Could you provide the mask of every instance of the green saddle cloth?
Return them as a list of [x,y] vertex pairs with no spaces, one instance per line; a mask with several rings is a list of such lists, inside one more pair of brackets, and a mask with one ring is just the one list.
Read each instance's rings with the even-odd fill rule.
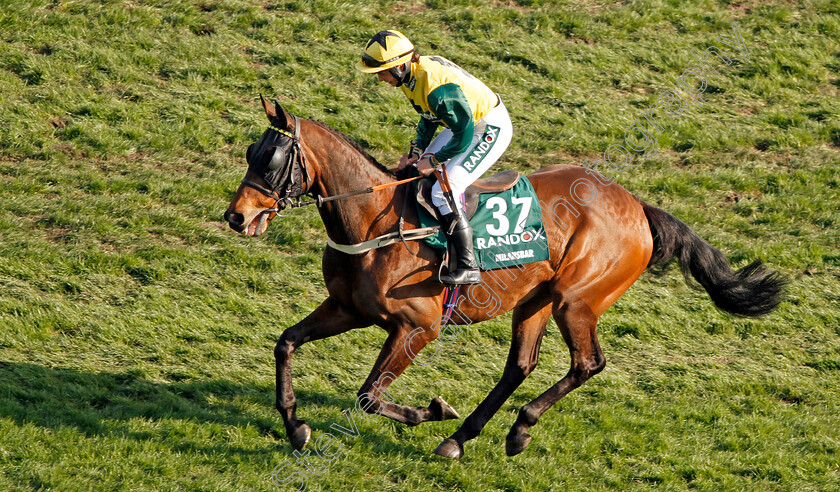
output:
[[[540,202],[529,180],[524,175],[512,189],[499,193],[484,193],[480,195],[476,212],[470,220],[473,231],[473,241],[477,260],[482,271],[490,270],[541,261],[548,260],[550,256],[542,218]],[[423,240],[434,249],[446,250],[447,246],[445,235],[442,231]],[[418,204],[417,208],[421,228],[439,225],[436,219]]]

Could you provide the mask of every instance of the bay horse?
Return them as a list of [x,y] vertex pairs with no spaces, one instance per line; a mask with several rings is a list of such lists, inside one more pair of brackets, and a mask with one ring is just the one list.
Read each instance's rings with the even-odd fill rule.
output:
[[[723,254],[669,213],[647,204],[598,173],[583,167],[553,164],[527,176],[540,200],[551,258],[502,272],[482,272],[482,284],[470,287],[458,298],[455,325],[478,323],[512,310],[512,341],[501,379],[463,424],[433,452],[449,458],[461,458],[466,441],[474,438],[536,366],[548,319],[553,317],[571,354],[570,370],[554,385],[521,409],[505,441],[509,457],[524,451],[532,438],[527,432],[554,403],[605,368],[606,361],[595,330],[600,316],[648,269],[660,274],[676,259],[689,285],[693,276],[720,310],[742,316],[758,316],[772,311],[783,298],[785,281],[778,272],[766,272],[759,260],[734,272]],[[382,397],[389,385],[405,370],[422,348],[439,336],[445,286],[434,281],[441,260],[433,249],[418,241],[406,246],[398,243],[358,254],[347,254],[327,245],[321,265],[329,296],[309,316],[282,332],[274,351],[276,362],[276,405],[293,448],[303,450],[311,437],[311,427],[298,417],[290,365],[294,353],[302,344],[376,324],[389,333],[373,368],[357,395],[364,400],[363,411],[380,414],[407,425],[459,417],[452,407],[438,397],[427,407],[401,405]],[[346,136],[320,122],[300,119],[261,98],[270,126],[246,152],[249,167],[224,216],[232,229],[249,236],[260,236],[277,213],[305,194],[314,195],[331,244],[357,244],[401,228],[401,216],[408,227],[419,226],[414,202],[405,199],[409,186],[388,186],[396,182],[395,176]],[[491,310],[487,297],[499,291]],[[352,192],[385,188],[373,193]]]

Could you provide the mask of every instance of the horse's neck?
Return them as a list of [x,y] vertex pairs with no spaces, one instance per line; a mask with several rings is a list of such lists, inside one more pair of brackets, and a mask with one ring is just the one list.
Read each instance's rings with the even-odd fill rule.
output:
[[[386,188],[380,191],[344,198],[324,204],[319,210],[330,238],[337,243],[346,244],[359,243],[385,233],[392,228],[398,219],[404,195],[393,188]],[[323,130],[333,141],[326,141],[316,153],[318,160],[318,186],[321,195],[327,197],[366,189],[370,187],[395,181],[392,177],[381,170],[365,156],[343,139]]]

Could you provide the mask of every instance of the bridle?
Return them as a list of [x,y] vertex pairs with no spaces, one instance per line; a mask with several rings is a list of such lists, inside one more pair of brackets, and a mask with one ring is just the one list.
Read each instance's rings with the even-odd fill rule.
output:
[[[279,158],[286,161],[282,164],[284,177],[278,180],[271,189],[261,185],[245,177],[241,183],[258,191],[264,195],[275,200],[274,207],[267,209],[262,213],[276,213],[280,216],[288,216],[278,213],[287,207],[295,208],[313,204],[321,205],[322,200],[320,196],[312,200],[304,201],[299,200],[301,195],[312,196],[309,192],[311,179],[309,175],[304,154],[300,142],[300,122],[298,116],[293,116],[295,125],[294,134],[270,124],[268,128],[277,132],[283,137],[292,141],[291,150]],[[303,183],[300,183],[300,193],[292,195],[296,184],[295,175],[300,175],[303,179]],[[282,196],[277,190],[285,188]],[[275,149],[275,156],[272,157],[272,161],[277,157],[276,152],[280,149]],[[271,186],[270,182],[264,177],[262,178]]]

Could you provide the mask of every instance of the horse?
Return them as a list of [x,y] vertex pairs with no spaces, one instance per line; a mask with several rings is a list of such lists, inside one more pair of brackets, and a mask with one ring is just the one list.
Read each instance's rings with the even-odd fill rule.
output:
[[[328,297],[304,319],[283,331],[274,349],[276,364],[276,407],[283,419],[287,437],[295,450],[303,450],[311,437],[311,427],[298,416],[290,369],[293,356],[300,345],[376,324],[389,334],[372,369],[357,394],[363,411],[385,416],[410,426],[459,417],[454,408],[438,396],[426,407],[399,404],[386,398],[388,386],[401,375],[424,346],[442,336],[441,315],[446,287],[435,280],[442,261],[437,252],[421,242],[396,242],[361,253],[339,251],[335,245],[359,244],[418,223],[417,209],[405,195],[411,191],[392,173],[347,136],[321,122],[292,116],[275,101],[273,106],[260,96],[270,125],[247,152],[248,170],[223,216],[233,230],[248,236],[260,236],[284,208],[316,203],[329,240],[321,261]],[[734,315],[756,317],[772,311],[783,299],[786,280],[778,272],[765,270],[760,259],[734,272],[724,255],[671,214],[648,204],[594,170],[578,166],[550,165],[527,176],[540,200],[550,258],[507,270],[482,272],[482,283],[468,288],[457,300],[457,314],[446,326],[461,326],[481,322],[512,310],[511,344],[501,379],[460,427],[433,451],[437,455],[457,459],[463,456],[465,442],[475,437],[537,365],[548,318],[553,317],[570,352],[570,369],[559,381],[521,409],[506,438],[506,455],[513,456],[525,450],[532,439],[528,432],[552,405],[604,369],[606,362],[596,331],[599,318],[646,270],[661,274],[676,261],[690,286],[704,289],[718,308]],[[498,294],[491,309],[487,297]],[[315,199],[301,203],[308,194]]]

